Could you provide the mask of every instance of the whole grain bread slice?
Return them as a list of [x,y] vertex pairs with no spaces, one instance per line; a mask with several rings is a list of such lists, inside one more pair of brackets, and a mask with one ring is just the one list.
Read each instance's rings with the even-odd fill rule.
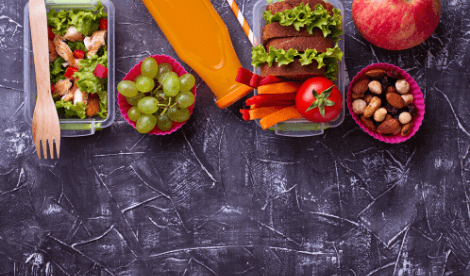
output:
[[309,34],[305,27],[300,29],[300,31],[297,31],[294,26],[283,26],[278,23],[280,22],[275,22],[267,25],[263,27],[262,37],[264,46],[270,39],[275,38],[298,37],[323,37],[322,31],[318,28],[314,28],[311,35]]
[[300,37],[278,38],[269,39],[265,46],[268,50],[271,46],[277,49],[282,49],[286,51],[292,48],[300,52],[304,51],[307,49],[315,49],[319,52],[326,52],[327,48],[333,48],[333,43],[331,39],[317,36],[318,37]]
[[295,58],[294,62],[287,65],[281,65],[279,68],[277,62],[274,62],[273,66],[270,66],[266,63],[260,66],[261,70],[261,76],[264,77],[269,75],[291,80],[305,80],[311,77],[318,76],[325,76],[325,67],[318,69],[318,64],[315,60],[311,64],[302,66],[299,60]]
[[298,6],[302,3],[306,4],[310,4],[309,5],[312,10],[317,4],[321,4],[330,14],[332,17],[333,15],[333,7],[331,4],[321,0],[284,0],[286,1],[277,2],[271,5],[268,5],[266,8],[267,11],[271,11],[273,15],[278,12],[284,12],[285,10],[289,10],[293,9]]

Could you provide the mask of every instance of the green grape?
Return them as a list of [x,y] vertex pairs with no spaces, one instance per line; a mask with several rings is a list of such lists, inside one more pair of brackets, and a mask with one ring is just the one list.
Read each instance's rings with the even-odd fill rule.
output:
[[178,77],[172,76],[174,75],[170,75],[166,77],[163,82],[163,87],[164,93],[168,96],[173,97],[177,95],[180,90],[180,85]]
[[157,77],[159,77],[165,73],[170,72],[174,71],[173,70],[173,69],[171,65],[167,63],[161,63],[159,66],[158,70],[158,74]]
[[120,82],[119,83],[117,87],[119,93],[126,97],[133,97],[137,95],[138,91],[134,82],[132,81],[124,80]]
[[169,119],[167,114],[162,115],[158,116],[157,127],[163,131],[167,131],[171,129],[173,122]]
[[180,86],[182,91],[189,91],[194,87],[195,83],[195,77],[191,74],[184,74],[179,78],[180,82]]
[[145,76],[141,76],[136,82],[136,87],[140,92],[145,93],[149,92],[154,88],[155,84],[154,80],[151,78]]
[[144,59],[141,65],[141,74],[150,78],[154,78],[157,76],[159,67],[158,68],[158,64],[155,59],[151,57],[148,57]]
[[183,108],[181,109],[175,106],[173,107],[171,107],[168,111],[168,116],[172,121],[177,122],[183,122],[187,121],[190,117],[191,114],[190,113],[189,109],[185,108]]
[[148,96],[139,100],[137,107],[139,111],[145,114],[152,114],[156,112],[157,112],[159,103],[157,99],[153,97]]
[[142,114],[142,116],[137,120],[136,124],[136,128],[139,133],[147,133],[151,131],[156,125],[157,123],[157,119],[155,116],[148,114]]
[[127,114],[130,120],[135,122],[140,118],[142,114],[137,107],[131,107],[128,111],[128,113]]
[[141,75],[138,75],[134,80],[135,83],[137,83],[137,81],[141,78],[145,76]]
[[187,108],[191,106],[195,101],[195,99],[194,94],[188,91],[183,91],[178,94],[175,99],[178,104],[178,107],[183,108]]
[[158,82],[161,84],[163,84],[164,80],[169,76],[176,76],[174,77],[178,78],[178,75],[174,72],[167,72],[163,74],[158,77]]
[[127,102],[133,106],[135,106],[139,103],[137,102],[144,97],[145,97],[145,94],[141,93],[138,93],[136,96],[132,97],[126,97]]

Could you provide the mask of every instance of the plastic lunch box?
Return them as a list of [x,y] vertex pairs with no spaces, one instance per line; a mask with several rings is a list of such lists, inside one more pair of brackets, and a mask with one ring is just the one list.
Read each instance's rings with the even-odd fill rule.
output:
[[[115,32],[115,13],[113,3],[109,0],[100,0],[108,14],[108,31],[107,35],[108,55],[108,117],[105,119],[100,118],[72,119],[60,118],[61,134],[62,137],[74,137],[85,136],[94,134],[98,130],[108,127],[113,123],[115,115],[115,94],[114,90],[115,74],[115,62],[114,58],[115,48],[115,42],[114,38]],[[24,82],[25,104],[25,116],[28,123],[32,125],[32,121],[36,100],[36,86],[33,54],[32,49],[31,35],[29,19],[29,3],[27,3],[24,10]],[[46,9],[63,9],[67,10],[74,9],[92,9],[96,4],[97,0],[46,0]]]
[[[323,134],[325,129],[337,127],[344,121],[346,108],[345,103],[346,96],[345,89],[345,72],[344,55],[343,60],[339,65],[339,70],[337,80],[335,84],[341,92],[343,99],[343,107],[339,117],[335,120],[328,123],[324,123],[320,124],[311,122],[305,119],[293,119],[280,123],[279,123],[272,128],[277,135],[285,136],[300,137],[314,136]],[[260,0],[254,5],[253,14],[253,24],[254,40],[255,46],[261,44],[262,44],[262,30],[265,25],[265,22],[263,18],[263,11],[265,11],[268,4],[266,0]],[[344,17],[344,8],[340,1],[336,0],[328,0],[327,2],[340,10],[343,17]],[[344,26],[343,28],[343,34],[338,44],[344,54]],[[255,73],[260,75],[261,71],[259,67],[255,69]]]

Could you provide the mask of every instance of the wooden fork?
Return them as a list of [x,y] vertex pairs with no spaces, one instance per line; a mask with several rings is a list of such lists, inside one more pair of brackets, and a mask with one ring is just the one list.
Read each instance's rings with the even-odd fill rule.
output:
[[60,124],[56,108],[52,98],[50,81],[48,39],[47,22],[46,9],[44,0],[29,0],[29,12],[34,60],[36,76],[37,92],[37,100],[34,112],[32,126],[33,138],[39,159],[41,159],[41,144],[43,150],[44,158],[47,159],[47,143],[49,146],[50,159],[54,159],[54,141],[56,148],[57,158],[59,158],[61,133],[60,135]]

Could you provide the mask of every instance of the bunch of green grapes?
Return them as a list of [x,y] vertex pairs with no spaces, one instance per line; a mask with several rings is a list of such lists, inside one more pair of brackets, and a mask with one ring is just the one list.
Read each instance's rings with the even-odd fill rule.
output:
[[190,112],[188,108],[196,101],[194,95],[191,91],[195,84],[195,80],[194,76],[190,74],[186,74],[179,77],[173,70],[171,65],[167,63],[157,64],[154,58],[149,57],[143,60],[141,67],[141,74],[132,81],[125,80],[120,82],[117,87],[119,93],[126,97],[127,102],[133,106],[128,111],[128,116],[130,120],[136,122],[137,131],[141,133],[148,133],[157,126],[160,130],[165,131],[170,130],[174,122],[186,122],[190,117]]

